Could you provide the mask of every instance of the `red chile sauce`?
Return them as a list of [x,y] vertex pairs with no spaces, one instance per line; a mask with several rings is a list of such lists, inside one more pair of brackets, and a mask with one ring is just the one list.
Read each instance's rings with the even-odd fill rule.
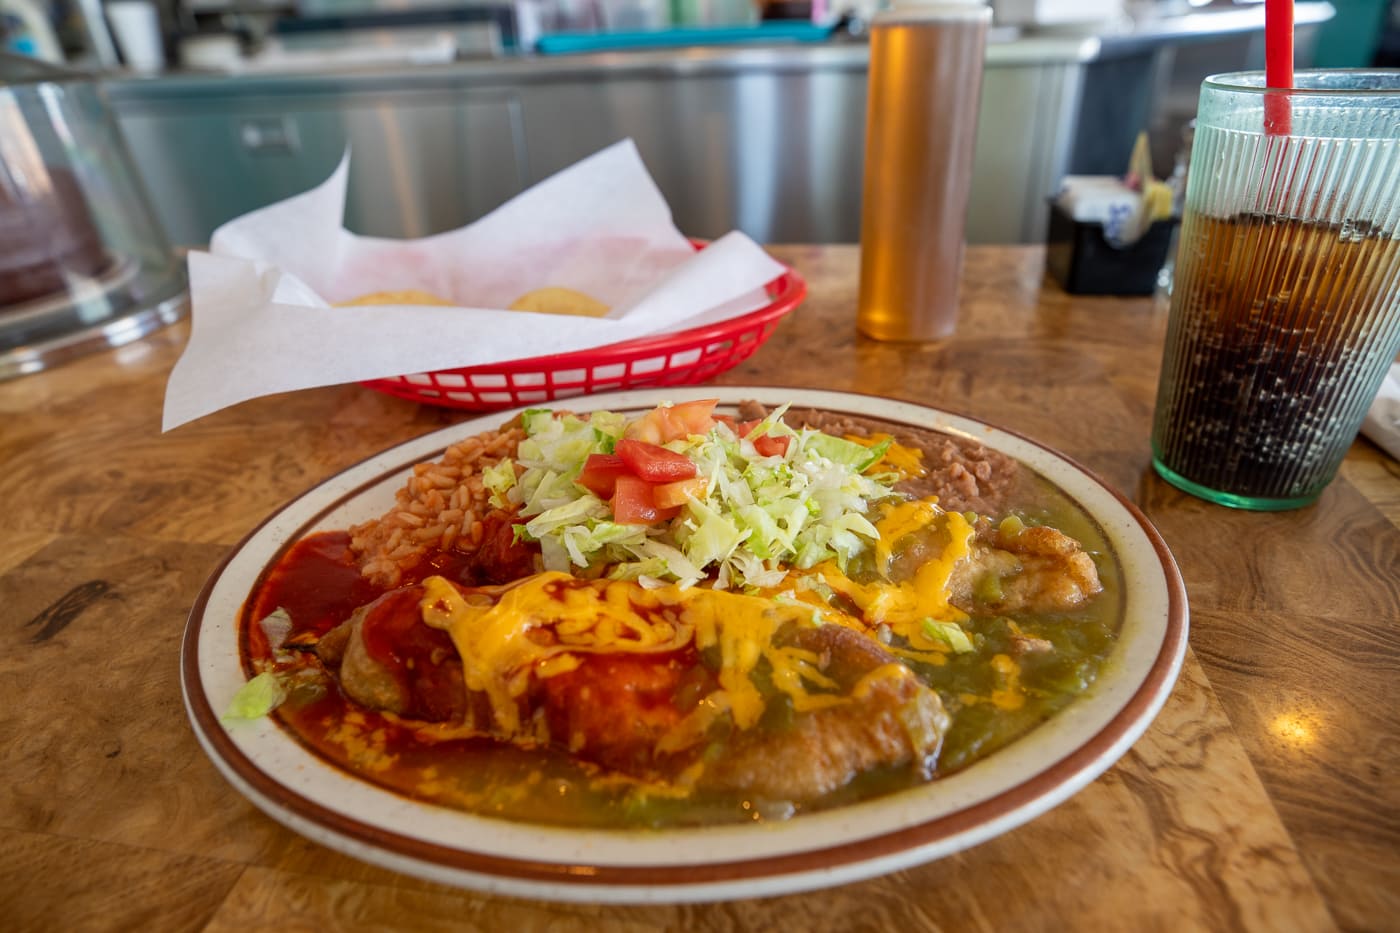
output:
[[[243,622],[245,667],[251,659],[266,658],[271,654],[258,622],[280,607],[290,615],[293,623],[292,635],[323,636],[358,609],[388,592],[363,577],[349,550],[349,535],[344,530],[316,533],[295,543],[259,583]],[[367,638],[367,646],[374,656],[389,663],[402,663],[405,658],[396,657],[390,645],[396,642],[413,653],[428,656],[435,650],[451,645],[445,634],[427,630],[430,635],[413,639],[402,638],[403,633],[388,631],[378,638]],[[447,555],[439,555],[405,576],[401,585],[415,584],[430,575],[440,574],[459,579],[469,575],[464,562]],[[413,626],[415,636],[422,627]]]
[[349,533],[337,531],[316,534],[296,542],[258,584],[255,597],[245,609],[243,624],[245,662],[251,659],[269,657],[269,648],[258,622],[280,607],[292,617],[294,634],[323,635],[350,615],[356,608],[373,600],[384,592],[363,577],[349,554]]
[[[606,793],[594,787],[595,770],[549,750],[524,750],[483,739],[426,743],[398,718],[366,709],[345,698],[334,679],[327,677],[323,691],[293,696],[273,714],[298,741],[319,757],[381,787],[403,795],[487,815],[567,825],[616,827],[622,800],[615,787]],[[263,577],[245,606],[241,623],[243,663],[251,676],[258,662],[271,660],[271,650],[259,622],[280,607],[293,619],[289,637],[320,636],[387,591],[363,579],[349,551],[347,532],[317,532],[293,545]],[[447,634],[418,625],[411,640],[386,630],[412,615],[392,612],[383,632],[367,628],[366,647],[396,671],[434,669],[445,648],[456,659]],[[436,683],[415,680],[410,716],[437,720],[461,685],[444,676]],[[450,557],[440,557],[404,577],[404,586],[437,573],[460,579],[475,577],[473,570]]]

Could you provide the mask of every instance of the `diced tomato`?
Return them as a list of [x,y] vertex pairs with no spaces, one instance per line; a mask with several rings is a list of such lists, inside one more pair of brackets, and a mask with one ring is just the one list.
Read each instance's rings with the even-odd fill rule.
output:
[[790,436],[776,436],[765,434],[753,438],[754,449],[761,456],[785,456],[791,440]]
[[652,491],[657,507],[663,509],[684,506],[691,497],[703,497],[707,486],[706,480],[702,477],[697,476],[692,478],[654,486]]
[[628,468],[622,458],[614,454],[590,454],[576,482],[604,501],[613,497],[618,476],[627,474]]
[[628,425],[624,437],[660,445],[695,434],[702,435],[707,433],[715,423],[712,413],[719,399],[707,399],[681,403],[670,406],[660,406]]
[[650,524],[675,517],[680,511],[680,507],[660,508],[656,504],[653,485],[635,476],[624,474],[617,477],[616,487],[611,504],[615,521],[624,524]]
[[[781,456],[785,455],[791,440],[790,436],[772,436],[766,434],[751,438],[757,453],[761,456]],[[757,427],[761,424],[761,420],[751,420],[738,423],[735,427],[735,434],[741,438],[748,438]]]
[[680,433],[666,440],[680,439],[693,435],[706,435],[714,424],[713,411],[719,399],[706,399],[686,402],[673,405],[669,408],[671,425]]
[[615,446],[616,455],[624,462],[632,474],[650,483],[667,483],[690,478],[697,475],[698,470],[694,462],[685,456],[655,444],[623,437]]

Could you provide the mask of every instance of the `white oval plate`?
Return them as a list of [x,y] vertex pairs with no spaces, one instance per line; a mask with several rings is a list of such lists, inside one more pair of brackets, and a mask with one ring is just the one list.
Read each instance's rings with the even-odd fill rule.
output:
[[437,458],[450,443],[508,421],[512,413],[496,413],[452,426],[381,453],[326,481],[277,512],[249,535],[211,576],[190,613],[182,647],[182,683],[187,711],[200,744],[234,787],[276,821],[333,849],[384,867],[434,881],[508,895],[556,900],[629,903],[701,901],[791,893],[858,880],[942,857],[1006,832],[1058,805],[1106,770],[1144,732],[1176,682],[1187,642],[1188,613],[1184,584],[1163,539],[1131,503],[1072,461],[1021,436],[960,416],[918,405],[853,394],[768,387],[711,387],[704,389],[648,390],[590,397],[576,408],[640,412],[660,402],[719,396],[726,406],[747,399],[846,412],[971,437],[1024,463],[1054,483],[1097,520],[1121,565],[1126,612],[1116,648],[1091,690],[1034,731],[955,775],[881,798],[782,822],[694,829],[609,831],[556,828],[496,820],[410,800],[359,779],[317,758],[272,719],[226,726],[219,717],[245,679],[238,648],[237,619],[260,574],[292,543],[313,531],[339,529],[385,513],[413,463]]

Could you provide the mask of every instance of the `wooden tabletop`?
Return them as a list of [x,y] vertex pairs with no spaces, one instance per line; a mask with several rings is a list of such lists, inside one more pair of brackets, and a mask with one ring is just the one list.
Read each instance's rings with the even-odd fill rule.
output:
[[461,892],[381,870],[308,842],[260,814],[215,771],[187,725],[178,682],[178,648],[187,613],[205,579],[232,545],[273,510],[332,474],[390,445],[469,417],[346,385],[254,400],[161,435],[163,386],[189,332],[183,322],[135,344],[0,385],[0,622],[0,685],[0,926],[13,930],[357,929],[578,930],[1300,930],[1400,928],[1400,465],[1363,439],[1354,444],[1340,475],[1312,508],[1274,514],[1231,511],[1184,495],[1155,477],[1149,466],[1149,431],[1166,311],[1150,299],[1072,297],[1044,279],[1038,247],[976,247],[967,260],[962,317],[955,338],[925,345],[881,344],[859,337],[853,326],[858,254],[853,246],[773,248],[808,280],[811,295],[755,356],[717,381],[853,390],[926,403],[1014,429],[1068,453],[1135,500],[1162,533],[1180,565],[1190,595],[1191,645],[1179,683],[1151,728],[1110,771],[1050,813],[973,849],[918,868],[817,893],[709,905],[620,907],[542,903]]

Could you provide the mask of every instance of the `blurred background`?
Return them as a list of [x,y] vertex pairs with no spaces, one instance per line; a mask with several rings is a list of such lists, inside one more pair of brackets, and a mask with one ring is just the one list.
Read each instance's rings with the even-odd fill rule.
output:
[[[878,0],[101,0],[0,0],[0,38],[12,58],[1,77],[12,90],[37,80],[14,62],[46,62],[68,69],[64,82],[91,82],[97,106],[108,110],[161,231],[174,245],[202,245],[219,223],[323,181],[349,146],[353,153],[347,225],[358,233],[397,237],[423,236],[465,224],[548,175],[621,138],[633,138],[687,235],[711,238],[738,227],[761,242],[856,242],[859,228],[868,24]],[[1192,0],[994,0],[994,24],[986,59],[968,235],[973,243],[1035,243],[1045,238],[1048,200],[1066,174],[1123,174],[1137,134],[1147,132],[1155,173],[1164,178],[1180,170],[1201,79],[1209,73],[1262,67],[1262,4]],[[1296,4],[1298,66],[1350,67],[1397,62],[1397,5],[1383,0],[1332,0]]]

